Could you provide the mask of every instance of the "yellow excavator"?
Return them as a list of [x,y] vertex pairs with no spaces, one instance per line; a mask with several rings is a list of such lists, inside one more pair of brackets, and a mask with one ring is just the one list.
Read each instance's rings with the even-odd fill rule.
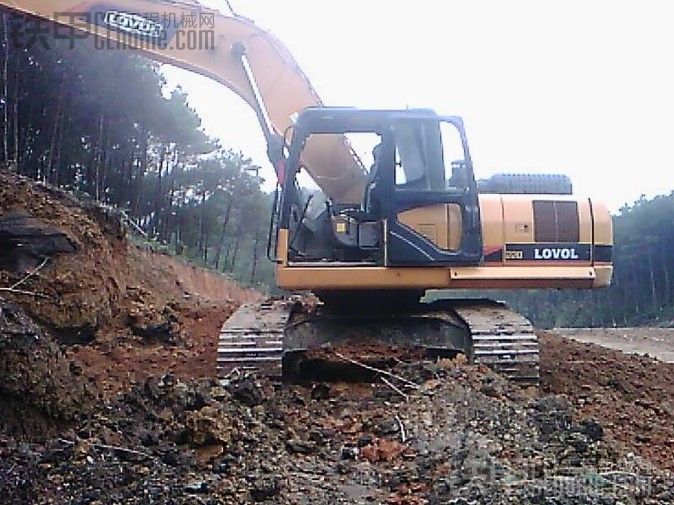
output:
[[421,301],[427,290],[550,288],[599,288],[609,285],[612,274],[612,220],[606,206],[591,199],[574,198],[569,178],[556,175],[502,174],[480,182],[475,178],[463,122],[458,116],[442,116],[428,109],[374,110],[324,106],[291,54],[279,40],[242,16],[222,14],[193,2],[174,0],[0,0],[0,5],[78,37],[88,33],[106,42],[102,48],[130,48],[151,58],[213,78],[238,94],[255,110],[267,142],[269,159],[278,173],[278,185],[269,237],[269,258],[276,263],[277,286],[288,291],[312,291],[323,303],[313,308],[277,300],[241,307],[224,326],[217,353],[220,370],[237,365],[283,364],[284,375],[296,376],[308,371],[302,357],[314,348],[373,339],[395,346],[411,344],[439,356],[463,353],[474,363],[484,363],[512,379],[528,385],[538,383],[538,341],[529,321],[499,303],[486,300]]

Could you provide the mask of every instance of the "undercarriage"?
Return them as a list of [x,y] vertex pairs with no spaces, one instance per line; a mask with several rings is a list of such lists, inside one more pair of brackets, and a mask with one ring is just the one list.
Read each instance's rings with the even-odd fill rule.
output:
[[[366,355],[372,348],[375,356],[379,353],[385,359],[401,352],[423,359],[452,358],[459,354],[464,355],[470,363],[486,365],[504,376],[525,386],[537,386],[540,377],[538,340],[529,321],[503,304],[495,301],[478,299],[455,299],[432,302],[402,303],[393,296],[389,297],[388,311],[383,303],[367,305],[352,303],[359,298],[352,294],[343,298],[351,303],[314,303],[298,300],[269,300],[260,304],[243,305],[222,328],[218,350],[218,368],[221,375],[225,375],[235,368],[263,369],[287,382],[299,382],[307,380],[346,380],[359,376],[350,369],[360,366],[358,361],[342,354],[341,349],[356,349],[355,355]],[[383,348],[390,350],[381,354]]]

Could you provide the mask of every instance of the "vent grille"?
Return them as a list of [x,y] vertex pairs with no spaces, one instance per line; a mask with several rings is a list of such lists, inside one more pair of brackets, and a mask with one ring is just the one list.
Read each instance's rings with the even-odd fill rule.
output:
[[535,242],[570,243],[576,243],[580,241],[579,219],[579,215],[577,202],[567,201],[533,201],[535,232]]

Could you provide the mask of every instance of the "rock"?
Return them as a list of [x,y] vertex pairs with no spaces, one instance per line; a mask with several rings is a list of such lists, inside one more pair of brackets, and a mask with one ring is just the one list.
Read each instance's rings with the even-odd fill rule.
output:
[[533,405],[533,420],[538,429],[541,440],[547,441],[559,435],[560,433],[568,431],[572,426],[572,417],[570,407],[567,401],[559,397],[549,396],[535,401]]
[[397,434],[399,431],[399,425],[395,418],[388,418],[380,423],[377,427],[375,431],[377,435],[381,436]]
[[322,383],[321,384],[317,384],[312,388],[311,392],[311,396],[313,400],[329,400],[331,392],[329,385]]
[[208,483],[204,481],[194,481],[184,486],[184,490],[188,493],[195,494],[200,494],[208,492]]
[[580,430],[590,441],[595,442],[603,439],[604,434],[604,430],[601,424],[600,424],[594,420],[589,419],[585,419],[580,422]]
[[274,477],[269,478],[260,478],[255,480],[251,485],[250,494],[255,503],[273,498],[281,492],[281,484],[278,478]]
[[179,461],[179,456],[176,450],[170,450],[163,454],[163,455],[161,459],[162,462],[167,465],[172,466],[174,467],[178,465]]
[[347,446],[343,446],[340,451],[341,458],[344,460],[356,460],[359,454],[359,450],[357,447]]
[[374,464],[379,461],[389,461],[394,459],[401,455],[405,450],[406,446],[395,440],[381,439],[375,439],[373,443],[364,447],[360,451],[360,456]]
[[231,441],[232,435],[232,423],[223,412],[213,407],[207,406],[197,411],[188,413],[185,420],[185,426],[187,430],[188,441],[193,445],[198,447],[202,446],[218,444],[227,444]]
[[371,444],[373,441],[373,437],[370,435],[365,435],[361,437],[360,437],[357,444],[359,448],[361,448]]
[[19,306],[0,298],[0,383],[0,430],[15,436],[30,434],[35,437],[47,436],[59,423],[68,422],[85,415],[95,406],[94,397],[87,389],[86,381],[70,367],[70,362],[54,340],[42,331]]
[[223,460],[213,466],[213,471],[218,474],[224,475],[230,473],[231,469],[231,463]]
[[263,400],[263,395],[261,389],[251,379],[245,379],[231,384],[230,385],[230,391],[235,399],[247,406],[253,407],[261,404]]
[[158,342],[170,344],[175,344],[181,339],[180,327],[178,320],[172,308],[167,306],[160,312],[153,307],[146,306],[136,303],[134,309],[130,310],[128,315],[130,328],[133,333],[148,342]]
[[208,446],[200,447],[196,449],[197,460],[201,465],[205,465],[214,460],[223,454],[224,450],[223,446],[220,444],[214,444]]
[[76,249],[75,242],[62,231],[44,222],[25,213],[13,212],[0,217],[0,268],[17,273],[23,273],[33,269],[41,263],[44,258],[65,253],[74,253]]
[[138,434],[141,444],[146,447],[153,447],[159,445],[159,438],[156,434],[149,431],[145,429],[141,429]]
[[325,439],[324,435],[321,431],[315,430],[313,430],[309,432],[308,437],[309,440],[317,444],[321,444],[323,443]]
[[315,444],[297,439],[292,439],[285,442],[288,452],[295,454],[312,454],[315,450]]

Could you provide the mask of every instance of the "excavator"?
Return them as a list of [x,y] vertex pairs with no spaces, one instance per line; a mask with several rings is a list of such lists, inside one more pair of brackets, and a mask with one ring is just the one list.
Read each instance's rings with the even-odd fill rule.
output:
[[513,381],[530,386],[539,382],[539,345],[530,321],[497,301],[470,299],[427,300],[424,296],[433,290],[457,290],[565,288],[591,289],[609,286],[612,274],[612,221],[607,207],[594,199],[573,197],[570,179],[557,175],[502,174],[478,182],[474,173],[464,123],[459,116],[442,116],[429,109],[375,110],[325,106],[291,54],[278,39],[243,16],[225,14],[185,0],[0,0],[0,5],[35,22],[50,22],[54,29],[80,38],[88,34],[106,42],[105,48],[128,48],[159,62],[168,63],[214,79],[239,95],[256,112],[279,181],[270,225],[268,256],[275,263],[277,284],[282,290],[314,293],[321,302],[310,308],[299,302],[273,300],[241,307],[225,324],[218,344],[218,366],[223,372],[236,366],[282,366],[284,376],[297,377],[308,370],[302,357],[313,350],[372,339],[389,345],[421,348],[435,356],[465,355],[472,363],[485,364]]

